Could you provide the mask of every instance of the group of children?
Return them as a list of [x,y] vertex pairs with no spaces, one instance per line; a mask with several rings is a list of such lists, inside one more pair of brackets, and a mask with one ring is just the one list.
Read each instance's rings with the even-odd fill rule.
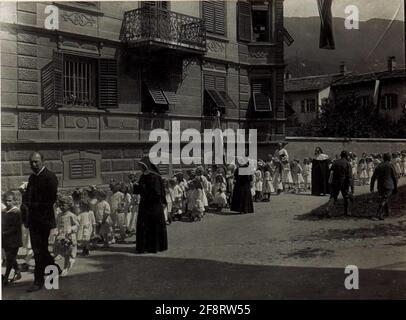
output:
[[[131,185],[112,181],[110,185],[111,195],[107,201],[107,192],[103,189],[92,186],[86,189],[77,189],[70,195],[59,194],[54,208],[56,223],[56,227],[50,231],[49,243],[53,255],[56,261],[63,259],[63,265],[62,276],[66,276],[74,264],[79,247],[83,256],[89,255],[90,249],[100,246],[107,247],[111,244],[117,242],[123,242],[135,232],[136,218],[139,195],[133,195]],[[21,271],[28,271],[30,261],[33,256],[28,231],[22,223],[20,210],[18,204],[18,193],[9,191],[2,196],[2,232],[3,248],[6,259],[6,271],[2,281],[4,285],[8,285],[11,269],[15,270],[14,275],[11,281],[15,281],[21,279]],[[16,260],[17,253],[22,246],[25,252],[25,263],[19,267]],[[24,185],[19,191],[24,194]]]
[[302,164],[296,159],[289,161],[285,155],[280,158],[272,158],[266,162],[259,160],[257,164],[257,169],[253,177],[252,194],[255,202],[264,201],[269,202],[271,194],[275,193],[278,195],[285,191],[298,193],[308,191],[311,186],[311,177],[312,163],[311,159],[305,158]]
[[[89,255],[90,249],[100,246],[107,247],[113,243],[122,243],[136,232],[136,223],[139,200],[139,195],[134,194],[132,185],[139,178],[134,174],[129,174],[130,183],[111,181],[110,192],[92,185],[86,189],[77,189],[70,195],[59,195],[55,206],[56,228],[51,231],[49,242],[56,260],[64,259],[62,275],[67,275],[75,262],[79,247],[83,256]],[[165,200],[164,211],[166,224],[181,220],[200,221],[208,210],[220,211],[230,206],[234,185],[235,164],[224,166],[208,166],[206,169],[200,166],[186,172],[179,172],[170,178],[164,178]],[[251,186],[253,201],[270,201],[271,194],[278,195],[284,191],[297,193],[305,192],[311,188],[312,159],[306,157],[301,164],[299,160],[288,161],[286,156],[272,158],[266,162],[259,159]],[[3,284],[8,285],[11,269],[15,270],[11,282],[21,279],[21,271],[28,271],[29,263],[33,256],[28,231],[22,224],[20,210],[18,204],[18,193],[9,191],[2,195],[2,230],[3,248],[7,262]],[[349,153],[354,181],[361,185],[369,184],[375,168],[382,160],[382,154],[362,155],[360,159],[353,153]],[[399,177],[406,176],[406,149],[405,151],[393,153],[393,164]],[[25,263],[19,267],[16,260],[20,246],[25,250]],[[24,195],[24,184],[19,190]]]
[[[359,159],[355,153],[350,153],[350,159],[352,170],[353,178],[355,182],[359,185],[369,185],[373,174],[375,169],[383,160],[383,154],[372,154],[368,155],[364,152]],[[392,152],[392,164],[395,169],[398,178],[406,176],[406,150],[400,152]]]

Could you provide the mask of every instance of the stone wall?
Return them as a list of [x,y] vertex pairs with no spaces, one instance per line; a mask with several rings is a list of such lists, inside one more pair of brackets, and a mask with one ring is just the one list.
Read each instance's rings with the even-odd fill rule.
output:
[[[338,138],[321,138],[299,137],[286,137],[286,148],[290,156],[290,159],[297,158],[302,162],[303,159],[307,157],[313,157],[315,148],[320,146],[324,152],[333,158],[343,150],[353,152],[358,155],[360,155],[364,152],[368,154],[375,153],[380,153],[391,152],[406,150],[406,139],[353,139],[349,140]],[[270,154],[274,154],[275,146],[260,145],[258,153],[260,158],[265,158]]]
[[[15,145],[6,145],[2,147],[1,155],[2,159],[1,186],[3,191],[17,189],[23,182],[27,181],[29,176],[32,172],[28,160],[30,155],[33,151],[38,150],[43,154],[46,166],[57,175],[59,182],[59,187],[64,188],[70,188],[80,186],[86,186],[91,184],[102,185],[107,185],[112,178],[118,181],[128,181],[128,174],[137,170],[137,161],[149,152],[149,145],[139,144],[135,145],[111,144],[96,145],[84,144],[71,144],[47,145],[43,144]],[[69,161],[77,159],[90,159],[95,161],[95,177],[90,177],[86,179],[71,179],[69,176]],[[168,169],[162,168],[163,173],[167,173]]]

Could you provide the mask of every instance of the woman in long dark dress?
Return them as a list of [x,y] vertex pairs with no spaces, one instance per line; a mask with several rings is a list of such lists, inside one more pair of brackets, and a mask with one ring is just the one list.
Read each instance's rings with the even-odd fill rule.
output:
[[140,199],[136,230],[136,253],[155,253],[167,250],[168,246],[166,225],[163,206],[166,204],[165,193],[163,182],[159,171],[155,165],[151,163],[148,157],[144,157],[138,164],[143,172],[138,182],[134,184],[134,194],[140,194]]
[[231,207],[231,211],[239,212],[240,214],[245,213],[253,213],[254,211],[251,190],[251,184],[253,180],[252,175],[240,175],[240,169],[248,167],[248,163],[239,167],[235,172],[234,179],[235,177],[235,182],[232,197]]
[[312,195],[316,196],[325,195],[329,193],[328,181],[329,177],[329,163],[330,159],[329,159],[328,155],[324,154],[322,149],[318,146],[315,150],[315,157],[312,162],[311,183],[312,181]]

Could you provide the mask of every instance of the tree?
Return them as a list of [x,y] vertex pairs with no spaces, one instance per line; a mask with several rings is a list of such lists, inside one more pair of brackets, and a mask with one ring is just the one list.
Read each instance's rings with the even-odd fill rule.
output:
[[395,122],[383,117],[378,110],[373,104],[362,104],[356,95],[340,97],[336,99],[335,103],[329,102],[325,103],[322,107],[321,114],[318,119],[314,120],[308,124],[301,127],[296,133],[297,135],[306,136],[338,137],[345,138],[406,138],[406,114],[399,120]]

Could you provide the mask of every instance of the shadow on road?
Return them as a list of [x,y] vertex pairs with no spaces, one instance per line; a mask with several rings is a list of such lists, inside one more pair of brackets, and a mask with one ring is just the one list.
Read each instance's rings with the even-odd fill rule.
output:
[[74,274],[60,280],[60,290],[42,290],[31,294],[25,293],[28,282],[18,284],[3,289],[3,299],[166,299],[320,299],[381,299],[406,298],[406,272],[389,270],[360,270],[360,289],[349,291],[344,288],[344,268],[327,268],[247,265],[196,259],[170,258],[146,255],[141,256],[117,254],[97,255],[87,259],[86,263],[93,269],[91,272]]
[[[294,217],[297,220],[306,220],[313,221],[323,219],[354,219],[360,218],[362,219],[374,217],[378,208],[378,195],[376,191],[375,193],[364,194],[355,196],[353,201],[351,203],[351,207],[352,217],[347,217],[342,213],[344,212],[343,199],[338,200],[335,207],[330,211],[331,217],[327,217],[326,213],[327,203],[324,204],[308,213]],[[398,217],[406,215],[406,185],[403,185],[398,188],[398,194],[392,196],[390,204],[391,212],[390,217]]]

